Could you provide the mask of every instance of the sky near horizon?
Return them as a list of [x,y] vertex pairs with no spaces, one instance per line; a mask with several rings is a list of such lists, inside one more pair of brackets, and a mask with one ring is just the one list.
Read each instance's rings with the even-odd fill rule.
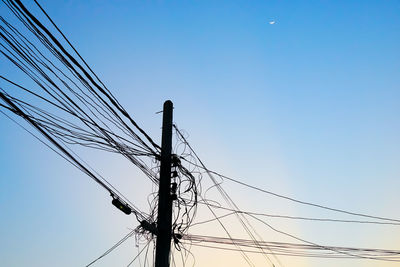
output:
[[[399,219],[400,183],[400,1],[390,1],[169,1],[41,0],[41,4],[119,101],[150,136],[160,144],[162,103],[169,98],[174,102],[174,122],[189,134],[189,141],[207,166],[211,169],[265,189],[302,200],[351,211]],[[110,197],[93,182],[6,117],[0,114],[0,210],[0,266],[84,266],[104,252],[138,223],[131,216],[126,216],[112,206]],[[271,224],[304,239],[324,245],[394,249],[400,250],[400,227],[395,226],[339,224],[268,219]],[[118,156],[105,157],[76,149],[138,206],[145,208],[153,185]],[[242,209],[259,212],[314,217],[355,218],[299,205],[260,194],[226,181],[223,185]],[[293,257],[278,257],[285,266],[315,267],[320,266],[385,267],[398,266],[394,263],[354,259],[320,259]],[[197,266],[246,266],[239,254],[202,248],[193,248]],[[125,266],[138,252],[133,238],[93,266]],[[0,75],[28,83],[4,58],[0,56]],[[255,223],[265,241],[296,242]],[[216,225],[192,230],[203,235],[225,235]],[[265,259],[254,255],[255,266],[265,266]],[[227,220],[235,234],[242,235],[238,226]],[[22,1],[29,7],[33,7],[32,1]],[[1,7],[0,15],[7,11]]]

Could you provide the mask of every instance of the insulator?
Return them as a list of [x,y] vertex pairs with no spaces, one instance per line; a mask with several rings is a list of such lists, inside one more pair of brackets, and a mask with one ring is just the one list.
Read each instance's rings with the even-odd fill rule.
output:
[[173,167],[177,167],[181,164],[181,160],[179,158],[176,154],[171,155],[172,159],[171,157],[172,165]]
[[179,240],[182,238],[182,234],[178,233],[173,233],[173,239],[175,244],[181,243],[180,242]]
[[116,207],[123,212],[128,215],[131,214],[132,211],[130,207],[126,204],[121,202],[118,198],[114,198],[112,201],[112,204]]
[[176,192],[177,188],[177,184],[178,183],[175,182],[171,183],[171,192],[174,193]]
[[178,239],[182,239],[182,234],[179,233],[175,233],[175,237]]
[[154,222],[150,224],[150,223],[144,220],[140,222],[142,228],[155,235],[157,235],[157,228],[155,223]]

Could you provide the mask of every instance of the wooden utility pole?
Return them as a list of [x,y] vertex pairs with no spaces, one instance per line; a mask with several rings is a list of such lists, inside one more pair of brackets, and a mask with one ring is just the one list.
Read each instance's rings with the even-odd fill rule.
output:
[[169,267],[169,261],[172,232],[172,209],[171,186],[171,160],[172,138],[173,104],[169,99],[164,103],[163,112],[162,141],[161,152],[160,180],[159,185],[158,211],[157,226],[156,254],[155,263],[155,267]]

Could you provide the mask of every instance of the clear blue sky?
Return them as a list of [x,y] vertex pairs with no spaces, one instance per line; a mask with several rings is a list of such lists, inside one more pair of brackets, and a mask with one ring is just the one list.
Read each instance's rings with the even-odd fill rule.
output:
[[[155,140],[160,140],[161,116],[156,114],[166,99],[171,99],[175,106],[175,122],[190,134],[189,141],[210,168],[275,192],[334,207],[400,219],[399,203],[400,173],[400,1],[129,1],[77,0],[41,1],[42,5],[123,105]],[[0,218],[0,266],[83,266],[106,250],[136,224],[133,218],[124,216],[111,205],[109,196],[94,183],[5,117],[0,114],[0,208],[2,212]],[[400,249],[400,227],[357,226],[278,221],[271,223],[316,243],[335,245]],[[144,209],[151,185],[148,180],[132,177],[135,172],[118,158],[104,159],[92,154],[86,154],[128,197]],[[280,213],[302,216],[329,216],[325,212],[266,197],[227,183],[226,188],[243,208],[261,212]],[[283,263],[293,266],[397,266],[394,264],[355,260],[318,260],[295,258],[282,258]],[[125,266],[136,253],[133,240],[95,266]],[[226,266],[227,255],[197,249],[196,266]],[[0,72],[18,80],[20,75],[0,56]],[[270,241],[280,241],[280,236],[271,235]],[[238,262],[229,266],[244,266]]]

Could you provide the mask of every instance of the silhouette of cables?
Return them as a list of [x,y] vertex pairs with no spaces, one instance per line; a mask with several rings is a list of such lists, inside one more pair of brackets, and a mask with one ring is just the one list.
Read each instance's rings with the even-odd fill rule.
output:
[[[196,246],[210,247],[214,249],[230,250],[237,251],[232,245],[237,245],[241,247],[250,253],[260,253],[260,251],[256,249],[259,246],[267,246],[272,251],[278,255],[287,256],[312,257],[325,258],[343,258],[347,259],[351,258],[356,259],[371,259],[385,261],[392,261],[396,262],[400,261],[400,251],[396,250],[379,249],[347,247],[325,246],[295,243],[277,242],[271,242],[259,241],[257,245],[253,240],[237,239],[233,239],[234,243],[233,244],[232,239],[220,237],[197,235],[189,235],[183,237],[183,240],[190,242],[191,245]],[[344,255],[342,252],[348,253]]]
[[[150,245],[152,242],[152,240],[148,240],[141,250],[138,253],[128,264],[126,267],[127,267],[131,266],[137,259],[141,260],[140,259],[141,254],[145,251],[143,266],[151,266],[153,265],[149,264],[148,256],[150,247],[151,247]],[[153,253],[154,251],[154,244],[153,246]],[[154,253],[153,256],[152,254],[153,258],[154,258]],[[140,263],[139,261],[139,265],[141,265]]]
[[[139,221],[148,223],[151,227],[155,227],[158,202],[157,193],[149,195],[154,198],[149,200],[150,214],[143,214],[105,179],[91,168],[76,154],[70,148],[80,146],[122,155],[140,169],[154,184],[158,185],[160,147],[137,124],[90,67],[63,33],[37,1],[34,1],[40,11],[50,23],[49,27],[35,16],[33,11],[26,8],[20,1],[2,0],[3,5],[9,10],[12,18],[0,17],[0,54],[14,68],[20,71],[29,81],[28,85],[4,75],[0,75],[0,86],[4,104],[0,103],[0,107],[24,119],[36,129],[53,149],[107,190],[115,198],[134,211]],[[196,179],[196,173],[189,169],[180,162],[174,161],[171,193],[175,196],[173,222],[174,240],[178,240],[181,235],[186,233],[195,218],[201,179]],[[153,235],[142,223],[136,234],[149,240],[155,239]],[[180,249],[178,241],[175,248]]]
[[[181,236],[187,233],[197,213],[197,205],[198,199],[201,194],[201,177],[198,177],[196,171],[192,169],[190,165],[185,162],[181,162],[180,157],[188,157],[192,156],[185,153],[184,145],[177,140],[172,149],[171,196],[173,208],[172,213],[172,231],[173,243],[175,250],[179,252],[184,259],[191,253],[186,248],[181,246],[180,239]],[[156,228],[157,224],[156,218],[158,211],[158,188],[154,188],[154,192],[148,196],[148,202],[151,209],[148,221],[151,226]],[[160,166],[158,165],[152,170],[158,174]],[[145,230],[142,234],[146,234]]]
[[[211,170],[207,170],[210,172],[220,177],[241,185],[261,192],[267,194],[301,204],[315,207],[332,211],[342,213],[349,215],[357,216],[367,218],[380,220],[389,222],[393,222],[394,225],[398,225],[400,222],[400,220],[398,219],[384,217],[365,214],[363,213],[353,212],[341,209],[334,208],[323,205],[313,203],[299,200],[297,199],[280,194],[275,193],[255,186],[242,182],[238,180],[216,172]],[[198,166],[201,167],[203,166]]]
[[[363,220],[346,220],[342,219],[324,218],[307,217],[297,216],[293,216],[278,214],[274,214],[255,212],[248,211],[242,210],[237,210],[229,208],[223,206],[210,203],[205,203],[202,201],[198,201],[199,204],[209,205],[211,207],[227,211],[231,211],[223,216],[224,217],[229,216],[235,213],[240,213],[257,216],[261,217],[278,218],[282,219],[299,220],[309,221],[324,222],[348,223],[365,224],[385,225],[400,226],[400,223],[390,222],[375,221]],[[215,218],[202,222],[203,223],[212,222],[210,221],[215,221]],[[202,224],[198,222],[193,225]]]
[[[189,163],[188,169],[192,175],[193,176],[194,175],[198,176],[196,180],[200,183],[202,179],[201,171],[200,173],[197,169],[197,167],[193,168],[193,166],[189,164],[192,161],[196,161],[195,157],[192,154],[191,150],[187,148],[187,144],[181,141],[183,141],[179,134],[175,134],[175,135],[177,139],[177,143],[174,150],[176,151],[179,156],[180,154],[180,158],[185,158],[187,163]],[[214,215],[221,227],[228,236],[232,236],[231,235],[226,226],[219,220],[218,219],[216,215],[212,209],[209,209],[212,214]],[[182,250],[191,252],[190,251],[190,249],[185,249],[185,247],[181,247],[182,243],[179,242],[179,240],[174,240],[175,242],[175,247],[178,251],[182,251]],[[243,258],[249,266],[254,266],[254,265],[249,257],[245,253],[241,252],[241,254]],[[174,232],[177,230],[180,235],[185,234],[181,231],[179,231],[179,227],[173,227]],[[181,198],[184,202],[185,200],[181,195]],[[198,196],[202,199],[201,195]],[[184,256],[181,253],[182,257]],[[176,237],[175,232],[174,234]],[[239,246],[238,249],[240,250]]]
[[[241,210],[233,203],[228,203],[232,201],[228,196],[224,197],[230,208],[223,207],[217,202],[212,202],[206,199],[199,202],[201,204],[205,204],[208,208],[223,209],[231,212],[217,217],[213,212],[214,218],[194,224],[192,225],[202,224],[217,221],[220,223],[220,219],[226,217],[240,214],[251,219],[253,219],[266,225],[272,230],[276,232],[287,236],[310,245],[331,251],[330,254],[341,254],[334,257],[342,257],[359,258],[377,260],[398,261],[397,254],[394,258],[385,254],[384,257],[380,255],[360,254],[353,254],[353,250],[339,249],[334,247],[322,246],[277,229],[265,221],[259,218],[261,216],[286,218],[287,219],[295,219],[338,222],[355,223],[367,223],[393,225],[398,225],[399,220],[380,217],[334,209],[320,205],[296,200],[282,195],[277,195],[303,204],[310,204],[314,206],[325,208],[343,213],[376,219],[377,221],[343,220],[316,218],[309,218],[290,216],[274,216],[270,214],[266,214],[254,213]],[[221,182],[217,182],[213,176],[214,175],[218,176],[222,180],[227,177],[206,168],[188,143],[183,134],[176,128],[182,139],[188,146],[195,156],[199,163],[191,162],[191,164],[201,169],[210,176],[213,181],[215,187],[220,191],[221,195],[226,193],[221,187]],[[268,248],[268,242],[266,247],[262,245],[263,240],[256,240],[252,237],[253,248],[257,247],[261,250],[257,253],[267,254],[269,253],[274,255],[273,250],[263,251],[262,248]],[[229,239],[232,245],[233,245],[237,248],[233,249],[242,253],[248,251],[243,249],[238,242],[230,236]],[[255,188],[255,187],[239,182],[241,184],[247,185],[251,188]],[[248,222],[247,218],[242,221]],[[262,189],[257,188],[258,190],[267,191]],[[282,253],[278,255],[287,255]]]
[[[270,217],[270,214],[255,213],[242,211],[233,210],[228,208],[221,207],[216,205],[209,204],[206,202],[199,202],[199,204],[204,204],[214,208],[226,210],[231,212],[227,213],[211,219],[194,223],[192,226],[206,224],[211,223],[226,217],[231,216],[238,212],[243,214],[265,225],[272,230],[278,233],[294,239],[322,250],[331,251],[328,256],[331,258],[358,258],[372,260],[397,261],[400,261],[400,251],[390,250],[384,250],[386,252],[382,255],[378,254],[380,255],[354,253],[354,248],[353,250],[343,249],[340,247],[336,247],[321,245],[314,242],[309,241],[289,233],[282,231],[272,225],[259,217],[264,216]],[[294,254],[282,253],[282,251],[276,253],[276,255],[289,256],[321,257],[324,255],[298,254],[300,253]],[[249,252],[261,253],[258,251],[249,251],[245,249],[240,249],[228,248],[229,250]],[[369,249],[369,251],[383,251],[378,249]],[[239,244],[235,245],[235,243],[231,244],[237,247],[242,245]],[[204,244],[194,244],[192,245],[204,246]],[[393,256],[394,253],[396,257],[388,257]],[[224,249],[217,247],[212,247],[215,248]],[[370,223],[377,223],[375,222],[367,222]],[[362,249],[363,252],[366,249]],[[266,253],[270,253],[267,250]],[[384,223],[385,224],[391,224],[389,223]],[[235,240],[232,238],[233,242]]]
[[136,123],[105,86],[39,4],[36,3],[52,24],[67,42],[79,59],[75,58],[55,35],[47,28],[19,1],[2,0],[3,3],[16,18],[22,26],[18,27],[8,22],[4,17],[0,17],[0,52],[8,61],[32,80],[35,86],[24,87],[1,75],[1,80],[7,84],[2,89],[7,91],[10,99],[19,105],[22,110],[29,111],[30,118],[42,126],[45,131],[71,145],[80,145],[115,153],[122,155],[144,172],[153,182],[157,182],[157,176],[144,160],[150,156],[156,158],[159,153],[159,147]]
[[72,146],[80,146],[121,155],[140,169],[153,183],[158,184],[158,175],[150,165],[159,158],[160,147],[138,125],[116,99],[50,17],[36,0],[35,4],[50,22],[50,27],[46,27],[45,23],[40,20],[18,0],[2,0],[2,16],[0,16],[0,57],[9,63],[10,67],[20,71],[24,77],[23,81],[28,85],[21,85],[22,81],[16,82],[4,75],[0,75],[0,105],[1,113],[12,119],[10,113],[20,117],[38,131],[40,135],[36,136],[20,124],[19,125],[32,134],[42,142],[92,179],[111,194],[114,200],[126,207],[125,213],[130,211],[134,213],[139,221],[152,220],[149,215],[142,212],[108,181],[72,150]]
[[[390,218],[379,216],[370,215],[362,213],[357,212],[353,212],[341,209],[334,208],[319,204],[303,201],[287,196],[263,189],[249,184],[225,175],[219,173],[215,171],[210,170],[203,165],[205,164],[198,164],[191,161],[191,164],[203,170],[207,173],[218,176],[223,180],[225,179],[254,190],[280,198],[284,199],[301,204],[315,207],[328,210],[345,214],[383,221],[391,222],[397,225],[400,221],[399,219]],[[184,140],[190,149],[192,149],[185,139]],[[182,138],[185,138],[182,134]],[[179,134],[179,130],[177,129],[177,130]],[[182,159],[185,160],[187,159]]]
[[92,265],[102,258],[109,254],[110,253],[121,245],[127,240],[135,234],[136,229],[135,229],[133,230],[132,230],[121,239],[115,244],[106,251],[104,253],[94,260],[87,265],[85,266],[88,267]]
[[[159,148],[128,114],[66,38],[64,34],[62,35],[87,67],[89,72],[74,58],[67,51],[50,31],[29,12],[20,1],[8,1],[2,0],[3,4],[7,7],[20,23],[18,28],[17,23],[10,24],[4,17],[0,15],[0,54],[34,83],[27,86],[21,85],[0,74],[0,100],[0,104],[1,112],[11,119],[5,112],[10,112],[22,118],[34,127],[45,140],[35,135],[19,124],[43,143],[91,178],[106,190],[125,207],[134,214],[139,222],[149,219],[149,215],[142,212],[119,191],[68,147],[76,145],[105,151],[122,155],[139,168],[148,177],[155,183],[158,183],[157,175],[148,165],[145,160],[149,157],[156,159],[159,153]],[[44,10],[40,7],[57,30],[61,32]]]
[[[249,237],[256,243],[260,240],[262,240],[262,238],[246,217],[239,213],[234,213],[236,218],[246,232]],[[237,205],[229,195],[223,187],[222,189],[221,183],[216,180],[211,173],[206,171],[206,173],[212,182],[214,184],[208,190],[212,188],[216,188],[226,203],[233,209],[239,210]],[[187,146],[189,151],[193,154],[195,158],[199,163],[199,165],[195,163],[191,165],[197,167],[201,164],[203,170],[207,170],[204,164],[200,159],[187,141],[182,132],[174,124],[174,129],[176,130],[178,138]],[[209,205],[209,201],[205,198],[202,197],[202,202],[205,203],[209,210],[211,212],[215,219],[223,229],[228,236],[231,237],[231,235],[227,229],[213,210]],[[247,254],[238,247],[238,249],[241,253],[243,257],[250,266],[254,265],[253,264]],[[267,253],[262,253],[267,263],[271,265],[271,266],[275,266],[275,263],[268,257]],[[270,252],[274,258],[277,265],[283,266],[277,256]],[[268,248],[259,246],[261,252]],[[185,161],[188,159],[184,159]]]
[[[33,120],[22,110],[14,103],[11,100],[8,95],[0,91],[0,99],[4,101],[8,106],[4,106],[8,108],[7,109],[20,116],[30,124],[44,137],[48,140],[50,144],[54,146],[59,152],[53,149],[55,151],[74,166],[79,169],[86,174],[106,190],[115,198],[117,198],[133,212],[136,216],[139,222],[147,217],[140,211],[104,178],[97,173],[89,166],[84,162],[80,159],[76,158],[79,157],[76,155],[66,147],[64,146],[42,128],[40,124],[38,124]],[[45,143],[47,146],[49,145]]]
[[[119,117],[121,116],[126,117],[132,125],[134,125],[147,140],[155,148],[159,149],[159,146],[153,142],[149,136],[141,129],[114,97],[84,60],[70,42],[40,5],[35,1],[36,4],[49,20],[55,28],[67,42],[83,63],[89,70],[89,72],[79,63],[77,59],[73,57],[61,43],[34,15],[18,0],[13,1],[3,0],[10,9],[27,27],[34,34],[41,40],[44,45],[48,45],[48,48],[66,64],[75,75],[82,80],[84,84],[89,86],[92,93],[119,119],[121,123],[125,125],[125,122]],[[143,145],[150,149],[143,141],[141,141]],[[94,76],[93,78],[89,73],[90,71]],[[132,131],[131,131],[133,135],[137,135]],[[101,97],[102,95],[105,99]]]

